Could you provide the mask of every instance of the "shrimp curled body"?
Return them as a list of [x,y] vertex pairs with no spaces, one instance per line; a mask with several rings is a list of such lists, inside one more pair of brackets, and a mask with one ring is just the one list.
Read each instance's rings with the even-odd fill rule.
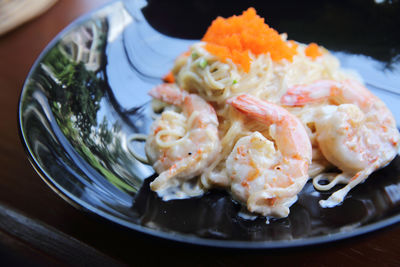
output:
[[254,119],[264,126],[269,126],[269,135],[273,141],[269,140],[258,131],[239,139],[235,145],[233,150],[227,159],[226,166],[231,180],[231,190],[234,197],[247,204],[249,211],[258,213],[265,216],[286,217],[289,213],[289,208],[297,199],[297,195],[304,186],[308,179],[308,167],[311,161],[311,144],[304,127],[298,119],[280,106],[258,99],[249,95],[241,95],[227,101],[234,107],[249,118]]
[[[159,175],[150,185],[152,190],[157,192],[164,200],[187,197],[193,195],[187,195],[181,190],[174,190],[186,181],[202,173],[202,170],[212,162],[219,152],[221,148],[218,133],[218,120],[214,108],[199,96],[185,92],[173,85],[167,84],[162,84],[152,89],[149,93],[154,98],[181,108],[181,113],[169,110],[165,110],[157,120],[152,124],[145,148],[148,157],[154,168]],[[169,194],[173,188],[174,194]],[[202,193],[201,189],[197,195]]]
[[314,186],[324,188],[324,190],[331,189],[337,182],[348,184],[333,194],[326,200],[319,202],[324,207],[333,207],[341,203],[346,195],[353,187],[362,182],[374,171],[388,164],[397,155],[400,136],[393,115],[382,101],[361,84],[353,80],[347,80],[339,82],[328,80],[321,80],[309,85],[297,85],[288,89],[287,93],[281,99],[282,104],[288,106],[302,106],[312,103],[325,103],[316,115],[315,125],[318,145],[322,153],[328,161],[343,171],[336,179],[329,178],[331,184],[322,186],[318,184],[319,176],[314,182]]

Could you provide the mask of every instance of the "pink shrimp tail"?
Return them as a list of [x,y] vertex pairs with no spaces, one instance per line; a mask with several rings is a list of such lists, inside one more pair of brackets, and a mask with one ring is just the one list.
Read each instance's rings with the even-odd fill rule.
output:
[[338,103],[353,103],[358,105],[362,110],[368,110],[375,100],[376,98],[373,94],[360,83],[354,80],[345,80],[340,82],[332,80],[320,80],[310,84],[296,85],[289,88],[286,93],[281,99],[281,104],[287,106],[302,106],[311,103],[318,102],[329,99],[331,101]]
[[328,80],[320,80],[308,85],[304,84],[305,85],[295,85],[291,87],[287,90],[286,94],[282,96],[281,101],[281,105],[292,106],[302,106],[306,104],[311,103],[318,102],[327,99],[337,93],[335,89],[342,86],[339,82]]
[[290,106],[301,106],[305,104],[313,101],[308,92],[300,92],[302,91],[297,89],[299,89],[298,85],[297,87],[293,87],[288,90],[286,94],[282,96],[281,100],[281,104],[283,105]]
[[169,104],[177,105],[181,105],[184,101],[185,97],[188,95],[185,91],[181,90],[176,86],[171,84],[160,84],[150,90],[148,94],[154,98],[158,99]]
[[245,94],[229,99],[228,102],[230,104],[241,112],[248,116],[252,117],[259,120],[263,122],[268,122],[269,118],[274,118],[274,120],[280,120],[277,118],[282,118],[287,112],[281,107],[271,103],[264,101],[258,99],[250,95]]

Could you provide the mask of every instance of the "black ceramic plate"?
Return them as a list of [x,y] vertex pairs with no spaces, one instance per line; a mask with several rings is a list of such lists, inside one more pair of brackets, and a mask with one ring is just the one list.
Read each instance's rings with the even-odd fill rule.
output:
[[200,38],[212,20],[218,15],[226,17],[239,13],[253,5],[272,27],[288,34],[290,39],[306,43],[313,41],[331,50],[341,60],[343,67],[357,69],[370,89],[385,101],[400,123],[400,90],[399,35],[393,34],[399,29],[399,2],[347,1],[345,5],[338,1],[287,1],[281,2],[247,1],[198,1],[148,1],[114,2],[76,21],[59,35],[45,50],[36,62],[25,83],[20,100],[19,114],[21,134],[33,165],[46,183],[70,203],[128,228],[151,235],[172,240],[210,246],[244,248],[266,248],[289,247],[322,243],[352,237],[397,223],[400,219],[400,159],[396,158],[390,165],[376,172],[363,184],[352,190],[342,205],[329,209],[321,209],[317,201],[326,198],[332,192],[317,192],[309,182],[291,209],[290,217],[266,222],[265,218],[259,217],[253,220],[243,219],[240,215],[241,207],[222,191],[210,191],[200,198],[162,202],[149,188],[149,183],[154,177],[154,169],[137,161],[129,152],[129,148],[144,145],[128,141],[133,133],[146,133],[151,123],[148,90],[161,82],[161,77],[169,71],[175,57],[187,49],[189,45]]

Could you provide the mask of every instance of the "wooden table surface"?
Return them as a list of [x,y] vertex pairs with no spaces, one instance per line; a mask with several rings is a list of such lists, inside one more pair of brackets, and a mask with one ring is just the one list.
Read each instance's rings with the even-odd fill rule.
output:
[[395,226],[364,236],[328,245],[309,247],[299,249],[262,251],[250,251],[211,249],[175,244],[136,233],[76,209],[63,200],[48,187],[30,165],[21,142],[17,126],[17,109],[19,97],[24,81],[33,63],[45,46],[55,35],[76,18],[82,14],[107,2],[107,0],[59,0],[57,4],[43,15],[5,35],[0,37],[0,201],[0,263],[20,263],[32,265],[52,265],[58,263],[65,265],[159,265],[169,263],[180,265],[254,266],[278,264],[283,265],[320,266],[367,265],[400,266],[400,226]]

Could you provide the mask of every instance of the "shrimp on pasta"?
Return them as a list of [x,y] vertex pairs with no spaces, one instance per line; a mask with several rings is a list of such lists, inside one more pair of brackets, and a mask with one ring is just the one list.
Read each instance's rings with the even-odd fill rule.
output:
[[[325,48],[314,43],[304,44],[288,39],[287,34],[279,32],[272,28],[250,7],[241,14],[227,18],[218,17],[211,24],[202,38],[177,58],[165,81],[171,83],[158,86],[149,93],[159,105],[153,105],[153,111],[165,110],[151,127],[145,147],[148,160],[159,175],[150,185],[164,200],[202,195],[207,190],[218,188],[226,189],[233,197],[246,205],[249,211],[266,216],[287,217],[290,209],[309,177],[313,177],[314,187],[318,190],[328,190],[339,183],[348,184],[321,203],[321,207],[331,207],[341,203],[349,190],[366,179],[371,173],[387,164],[396,156],[400,138],[393,116],[383,102],[354,80],[358,77],[357,73],[341,69],[339,60]],[[343,173],[324,173],[335,166]],[[328,184],[318,183],[322,180],[327,180]]]
[[333,194],[326,200],[319,202],[324,207],[332,207],[341,203],[346,195],[353,187],[362,182],[374,171],[388,164],[397,155],[400,136],[393,115],[382,101],[356,80],[347,80],[340,82],[329,80],[320,80],[308,85],[297,85],[290,88],[282,98],[281,103],[288,106],[302,106],[312,103],[324,103],[315,117],[315,126],[318,145],[326,159],[340,169],[343,173],[332,177],[328,176],[329,184],[323,186],[318,183],[325,175],[319,175],[314,180],[314,184],[317,189],[328,190],[338,183],[348,184]]
[[[212,106],[200,97],[181,90],[176,86],[171,84],[162,84],[151,90],[149,94],[154,98],[181,108],[182,112],[180,113],[170,110],[165,110],[157,120],[153,124],[146,142],[146,154],[152,163],[154,168],[159,175],[150,185],[152,190],[156,192],[165,199],[178,198],[186,197],[191,194],[199,195],[203,193],[201,189],[191,193],[186,192],[181,188],[185,182],[202,173],[203,169],[211,163],[220,150],[220,143],[218,133],[218,120],[215,111]],[[173,189],[174,194],[167,194]]]
[[308,180],[308,167],[311,162],[311,144],[304,127],[298,119],[280,106],[258,99],[250,95],[241,95],[230,100],[230,104],[247,117],[269,127],[269,134],[272,140],[270,141],[258,131],[239,139],[226,161],[227,170],[232,180],[231,189],[233,195],[241,201],[246,203],[249,210],[266,216],[285,217],[289,214],[289,208],[297,199],[297,195]]

